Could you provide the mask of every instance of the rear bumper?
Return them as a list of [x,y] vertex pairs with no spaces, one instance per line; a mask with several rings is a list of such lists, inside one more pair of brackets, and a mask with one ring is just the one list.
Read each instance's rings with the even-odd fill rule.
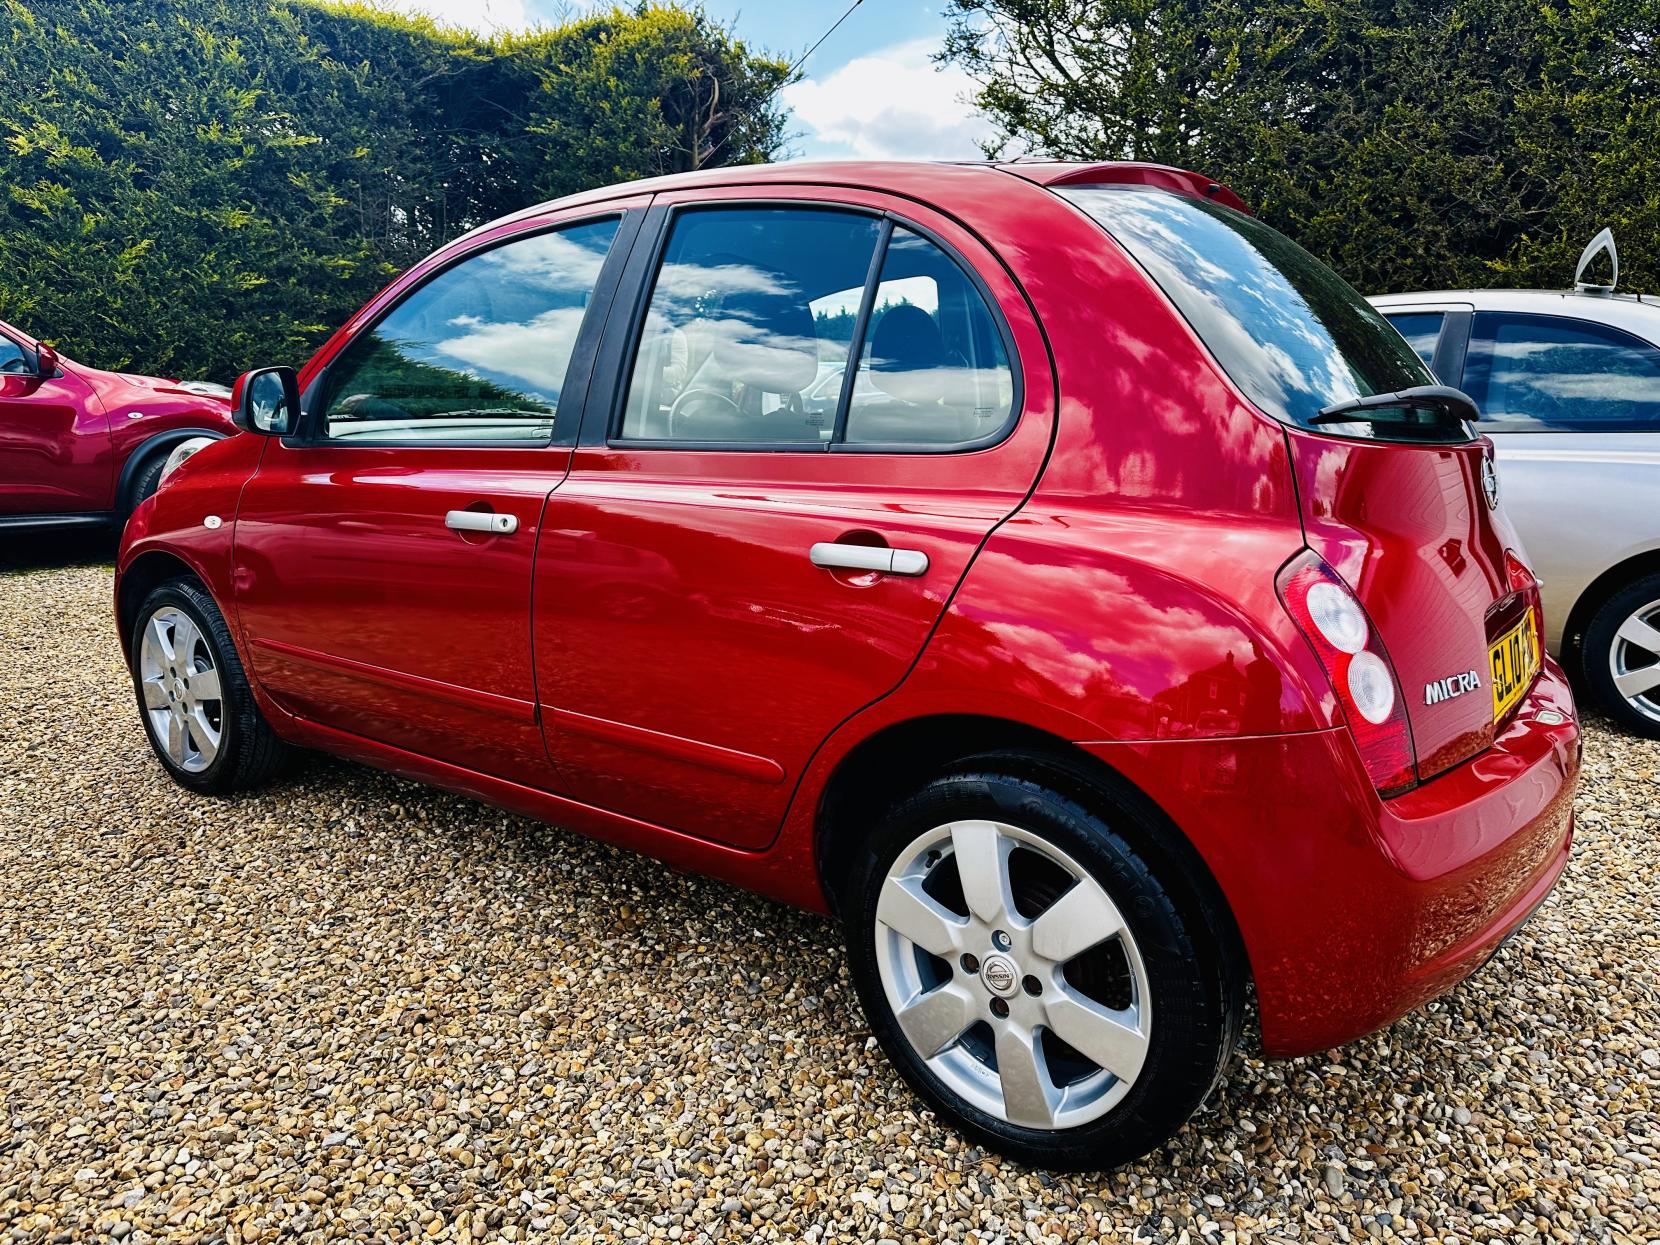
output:
[[1209,865],[1234,913],[1254,974],[1265,1053],[1284,1057],[1328,1048],[1373,1031],[1448,989],[1480,966],[1547,896],[1565,865],[1572,835],[1572,800],[1579,767],[1579,733],[1570,692],[1559,667],[1551,661],[1490,749],[1401,797],[1379,801],[1344,730],[1245,739],[1085,746],[1140,785],[1187,834]]

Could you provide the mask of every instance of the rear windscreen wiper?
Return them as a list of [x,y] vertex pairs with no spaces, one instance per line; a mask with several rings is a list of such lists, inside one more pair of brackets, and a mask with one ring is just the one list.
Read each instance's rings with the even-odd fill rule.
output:
[[1472,422],[1479,418],[1479,411],[1473,400],[1461,390],[1445,385],[1422,385],[1394,392],[1369,395],[1328,405],[1309,420],[1310,424],[1353,422],[1370,422],[1374,411],[1404,408],[1426,410],[1437,410],[1461,420]]

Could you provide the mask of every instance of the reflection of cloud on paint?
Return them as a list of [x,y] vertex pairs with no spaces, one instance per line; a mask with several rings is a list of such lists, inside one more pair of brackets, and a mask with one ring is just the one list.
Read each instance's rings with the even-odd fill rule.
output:
[[980,142],[991,137],[992,127],[969,103],[975,85],[959,67],[936,67],[930,59],[938,44],[928,38],[892,46],[853,60],[821,78],[808,78],[783,89],[782,98],[821,150],[814,154],[837,157],[935,159],[976,158],[981,155]]
[[452,324],[467,331],[435,344],[442,357],[484,374],[486,378],[500,383],[509,379],[517,390],[535,389],[525,395],[556,405],[584,312],[582,307],[552,309],[525,323],[486,323],[475,317],[460,317]]

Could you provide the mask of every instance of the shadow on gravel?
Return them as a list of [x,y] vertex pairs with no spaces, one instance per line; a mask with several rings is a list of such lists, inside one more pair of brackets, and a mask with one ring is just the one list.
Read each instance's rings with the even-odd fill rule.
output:
[[113,530],[98,529],[40,530],[11,531],[0,529],[0,573],[72,566],[113,566],[120,534]]

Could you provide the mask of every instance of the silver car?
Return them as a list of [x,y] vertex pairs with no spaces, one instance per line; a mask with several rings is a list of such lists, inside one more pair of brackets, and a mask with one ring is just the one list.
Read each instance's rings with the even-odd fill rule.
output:
[[[1589,702],[1631,731],[1660,739],[1660,299],[1615,293],[1612,286],[1578,284],[1573,292],[1482,290],[1390,295],[1372,299],[1445,383],[1466,391],[1482,410],[1480,429],[1495,443],[1503,503],[1524,540],[1529,561],[1543,582],[1548,647],[1582,680]],[[1580,273],[1603,241],[1618,269],[1606,231],[1587,248]]]

